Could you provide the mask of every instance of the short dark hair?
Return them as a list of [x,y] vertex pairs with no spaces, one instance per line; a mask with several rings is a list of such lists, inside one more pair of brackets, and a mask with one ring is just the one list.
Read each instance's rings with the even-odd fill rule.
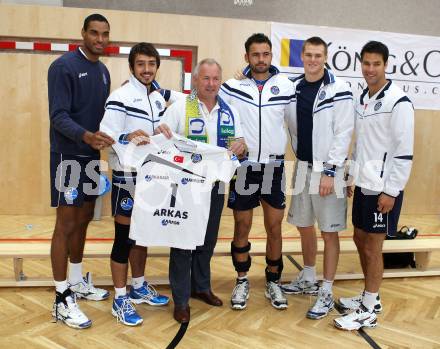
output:
[[249,37],[246,41],[245,43],[245,47],[246,53],[249,53],[250,47],[252,44],[257,43],[267,43],[272,50],[272,44],[270,40],[265,34],[261,33],[255,33]]
[[160,67],[160,56],[158,52],[154,46],[150,43],[141,42],[133,46],[130,51],[128,59],[130,67],[133,71],[135,62],[136,56],[140,54],[155,58],[156,59],[156,63],[158,68]]
[[382,56],[384,63],[387,63],[389,55],[389,51],[387,46],[381,42],[375,41],[368,41],[363,47],[361,51],[361,60],[362,62],[365,53],[376,53],[382,55]]
[[326,55],[327,55],[328,47],[327,43],[321,38],[316,36],[312,37],[311,37],[304,41],[302,48],[302,52],[304,52],[305,48],[306,45],[308,44],[318,46],[320,45],[324,46],[324,50]]
[[103,15],[94,13],[96,14],[92,14],[86,17],[84,21],[83,28],[84,31],[87,31],[90,22],[95,21],[103,22],[107,23],[110,28],[110,25],[108,21]]

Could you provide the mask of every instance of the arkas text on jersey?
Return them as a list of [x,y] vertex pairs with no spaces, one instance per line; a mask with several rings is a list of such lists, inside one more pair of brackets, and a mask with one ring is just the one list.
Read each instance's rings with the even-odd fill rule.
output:
[[153,216],[168,217],[176,218],[187,219],[188,217],[188,213],[187,211],[183,211],[171,209],[156,209],[153,215]]

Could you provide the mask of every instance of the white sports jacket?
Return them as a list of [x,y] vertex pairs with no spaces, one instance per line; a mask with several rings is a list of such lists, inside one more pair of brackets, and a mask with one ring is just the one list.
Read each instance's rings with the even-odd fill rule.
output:
[[285,76],[280,75],[278,69],[271,65],[270,72],[272,75],[266,82],[261,93],[259,91],[255,81],[251,78],[250,67],[246,68],[242,73],[248,78],[241,80],[231,79],[225,82],[221,87],[219,94],[227,103],[237,109],[241,119],[241,124],[245,141],[249,150],[248,160],[253,162],[266,163],[270,161],[270,155],[284,155],[286,146],[287,138],[284,123],[287,119],[289,111],[289,107],[294,94],[292,82]]
[[356,105],[355,133],[356,137],[355,149],[353,153],[354,162],[350,172],[354,175],[356,185],[373,191],[382,192],[395,197],[403,190],[409,178],[413,156],[414,130],[414,111],[412,103],[402,90],[390,81],[383,88],[370,98],[368,94],[368,88],[364,90],[358,99]]
[[[117,142],[126,142],[125,137],[130,133],[139,129],[145,131],[148,135],[152,135],[166,109],[166,103],[175,101],[180,98],[184,98],[186,95],[179,92],[161,89],[155,80],[152,84],[152,91],[148,94],[147,87],[140,82],[132,74],[129,79],[129,82],[112,92],[108,98],[105,107],[105,113],[100,125],[100,130],[106,133],[110,136]],[[111,168],[116,171],[127,171],[134,170],[122,167],[114,150],[110,147],[109,154],[109,163]]]
[[[312,136],[313,170],[319,172],[323,171],[323,164],[326,168],[337,167],[342,167],[345,163],[348,153],[354,126],[354,109],[352,92],[349,85],[343,80],[338,78],[330,71],[325,68],[323,83],[319,89],[314,102],[313,111],[313,129]],[[297,149],[297,130],[296,87],[304,78],[304,74],[292,80],[295,90],[295,96],[288,122],[288,127],[291,138],[292,147],[295,154]]]

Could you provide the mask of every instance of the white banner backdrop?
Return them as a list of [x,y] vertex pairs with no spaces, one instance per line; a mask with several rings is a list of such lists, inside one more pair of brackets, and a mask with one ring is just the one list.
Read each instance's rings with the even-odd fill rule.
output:
[[388,60],[387,77],[397,83],[407,94],[417,109],[440,110],[440,37],[424,36],[395,33],[315,26],[275,23],[271,23],[271,38],[273,45],[273,64],[279,68],[281,72],[296,76],[303,73],[303,66],[300,58],[303,41],[312,36],[320,36],[328,45],[328,67],[338,76],[349,82],[355,95],[359,95],[366,85],[361,73],[360,52],[363,45],[370,40],[380,41],[387,45],[391,54]]

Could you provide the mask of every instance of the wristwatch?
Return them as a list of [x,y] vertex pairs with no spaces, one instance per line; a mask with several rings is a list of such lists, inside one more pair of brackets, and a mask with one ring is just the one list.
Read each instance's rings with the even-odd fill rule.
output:
[[335,177],[336,170],[336,166],[335,165],[327,164],[329,163],[324,163],[323,165],[324,169],[322,173],[326,176],[331,177]]

